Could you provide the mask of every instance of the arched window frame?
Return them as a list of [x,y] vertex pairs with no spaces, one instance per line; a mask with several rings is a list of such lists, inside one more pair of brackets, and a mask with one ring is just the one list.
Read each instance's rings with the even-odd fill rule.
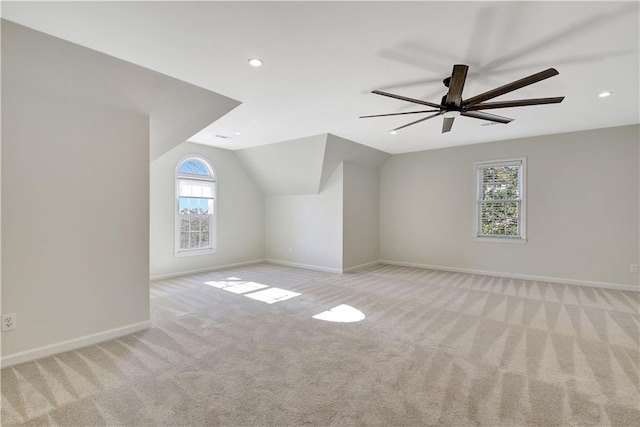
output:
[[[178,162],[175,169],[174,184],[174,256],[178,257],[210,254],[216,252],[217,229],[216,225],[217,221],[217,176],[213,167],[210,161],[201,155],[197,154],[192,154],[184,157]],[[181,225],[183,216],[180,212],[180,186],[181,180],[198,180],[212,183],[212,194],[210,208],[209,237],[209,243],[206,247],[190,248],[181,248]],[[202,163],[208,169],[209,175],[185,174],[180,172],[181,165],[190,160],[194,160]]]

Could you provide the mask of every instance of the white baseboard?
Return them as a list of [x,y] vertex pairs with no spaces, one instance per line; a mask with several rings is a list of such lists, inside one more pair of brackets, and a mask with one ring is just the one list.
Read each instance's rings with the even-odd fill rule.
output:
[[374,266],[380,264],[381,261],[377,260],[370,262],[351,267],[343,270],[343,273],[353,272],[354,271]]
[[638,292],[640,291],[640,286],[603,282],[589,281],[576,279],[556,278],[540,276],[498,272],[453,267],[432,265],[386,260],[380,260],[379,263],[383,264],[412,267],[453,272],[509,278],[536,281],[584,286]]
[[3,368],[68,351],[117,338],[150,328],[151,326],[151,320],[145,321],[118,328],[92,334],[29,350],[11,354],[2,357],[0,365]]
[[343,270],[338,268],[334,268],[305,264],[291,262],[271,259],[265,259],[264,261],[269,263],[286,266],[306,269],[326,272],[333,273],[342,274]]
[[266,262],[268,260],[262,259],[257,259],[259,260],[254,260],[237,263],[222,265],[200,269],[190,270],[158,275],[150,276],[150,281],[154,281],[167,279],[208,272],[232,268]]

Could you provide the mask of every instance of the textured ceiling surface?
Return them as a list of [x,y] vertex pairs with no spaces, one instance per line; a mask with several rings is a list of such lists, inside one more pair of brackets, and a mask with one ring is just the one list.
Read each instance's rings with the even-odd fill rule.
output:
[[[639,119],[639,10],[637,2],[186,2],[3,2],[2,13],[4,18],[197,85],[242,102],[240,106],[189,139],[193,141],[229,149],[241,149],[329,132],[387,152],[394,153],[638,123]],[[488,122],[462,117],[457,119],[450,133],[441,134],[442,118],[429,120],[390,135],[389,130],[421,117],[410,116],[358,119],[360,115],[421,110],[408,103],[371,94],[376,89],[436,102],[447,92],[441,82],[458,62],[471,66],[463,95],[464,99],[553,66],[560,75],[495,99],[500,100],[560,96],[566,96],[563,104],[491,110],[495,113],[516,119],[510,124],[486,126]],[[259,56],[265,62],[261,68],[249,67],[246,59]],[[613,92],[609,98],[597,98],[604,89]]]

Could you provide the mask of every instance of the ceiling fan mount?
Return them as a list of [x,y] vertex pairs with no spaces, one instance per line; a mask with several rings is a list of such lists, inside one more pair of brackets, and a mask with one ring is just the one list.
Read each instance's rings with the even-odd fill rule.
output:
[[486,113],[481,110],[561,103],[565,97],[555,97],[492,102],[484,102],[499,96],[538,82],[559,74],[556,69],[551,68],[507,84],[467,99],[461,98],[469,67],[462,64],[455,64],[451,76],[444,79],[442,84],[449,89],[439,104],[375,90],[371,93],[434,108],[429,110],[361,116],[360,118],[367,118],[413,114],[434,113],[430,115],[391,130],[396,131],[441,115],[444,117],[442,133],[446,133],[451,130],[455,117],[462,116],[489,121],[495,123],[506,124],[514,120],[507,117]]

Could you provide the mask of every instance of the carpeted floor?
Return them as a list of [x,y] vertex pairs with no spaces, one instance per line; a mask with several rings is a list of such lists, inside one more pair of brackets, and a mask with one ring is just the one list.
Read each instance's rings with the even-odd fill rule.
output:
[[[628,292],[380,265],[358,273],[339,275],[262,264],[151,283],[152,329],[115,340],[2,370],[2,424],[53,425],[383,425],[517,426],[588,425],[640,426],[640,293]],[[342,303],[360,310],[366,317],[358,323],[334,323],[311,318]]]

